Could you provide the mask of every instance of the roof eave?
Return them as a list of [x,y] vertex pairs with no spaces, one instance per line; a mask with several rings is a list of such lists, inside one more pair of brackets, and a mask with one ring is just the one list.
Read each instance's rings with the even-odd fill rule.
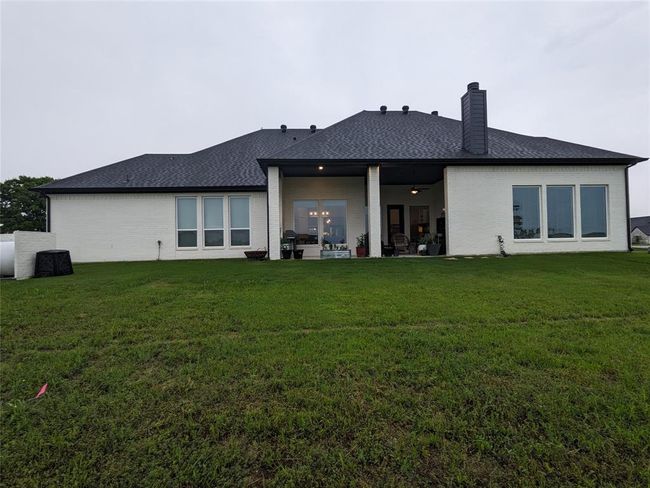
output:
[[114,188],[106,187],[89,187],[67,188],[45,188],[37,187],[31,189],[44,195],[57,194],[78,194],[111,193],[115,194],[134,193],[177,193],[200,192],[249,192],[266,191],[266,185],[253,185],[251,186],[198,186],[176,187],[118,187]]
[[632,166],[640,162],[646,161],[648,158],[630,156],[625,158],[523,158],[444,158],[438,159],[406,158],[360,158],[350,159],[328,158],[304,158],[290,159],[258,158],[258,163],[264,172],[270,166],[317,164],[325,164],[344,165],[354,163],[364,164],[373,163],[384,165],[394,163],[425,164],[466,165],[470,164],[481,165],[517,164],[528,165],[565,165],[573,163],[587,163],[597,165],[623,165]]

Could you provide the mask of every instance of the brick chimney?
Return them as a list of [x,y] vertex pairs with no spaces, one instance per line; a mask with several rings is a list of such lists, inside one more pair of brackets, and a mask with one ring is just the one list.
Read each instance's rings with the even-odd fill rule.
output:
[[487,101],[486,90],[479,90],[479,82],[473,82],[468,84],[466,93],[461,97],[462,119],[462,149],[471,153],[479,155],[488,153],[487,120]]

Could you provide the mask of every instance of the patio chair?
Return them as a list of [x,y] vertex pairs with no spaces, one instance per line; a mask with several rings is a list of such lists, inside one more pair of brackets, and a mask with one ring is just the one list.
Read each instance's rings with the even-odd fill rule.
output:
[[409,243],[410,245],[409,239],[405,234],[401,233],[397,233],[392,235],[392,241],[393,245],[398,252],[402,252],[407,253],[409,252]]

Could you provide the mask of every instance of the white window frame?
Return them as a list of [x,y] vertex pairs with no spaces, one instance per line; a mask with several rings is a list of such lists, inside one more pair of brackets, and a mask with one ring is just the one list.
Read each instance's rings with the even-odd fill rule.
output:
[[[201,222],[200,214],[201,206],[199,203],[200,199],[197,195],[180,195],[175,197],[175,238],[176,250],[181,251],[190,251],[199,249],[199,230]],[[196,228],[193,229],[189,228],[179,228],[178,209],[178,201],[182,199],[194,199],[196,210]],[[197,234],[196,239],[197,245],[192,247],[190,246],[179,246],[179,231],[195,231]]]
[[[201,198],[201,218],[202,229],[201,233],[202,239],[202,247],[205,249],[226,249],[227,238],[226,235],[227,234],[225,222],[226,222],[226,197],[222,196],[216,196],[206,195]],[[218,199],[222,200],[222,228],[209,228],[205,226],[205,199]],[[223,231],[223,245],[219,246],[208,246],[205,242],[205,231],[219,230]]]
[[[240,249],[251,248],[252,244],[252,231],[251,227],[252,217],[252,200],[250,195],[241,194],[243,195],[230,195],[228,198],[228,240],[229,248]],[[248,198],[248,208],[249,218],[248,227],[232,227],[232,220],[231,207],[230,203],[232,199],[237,199],[240,198]],[[231,243],[232,241],[231,234],[233,230],[248,230],[249,234],[249,243],[246,245],[232,245]],[[224,244],[226,242],[224,238]]]
[[[543,242],[544,238],[545,226],[544,215],[543,198],[542,198],[544,191],[543,185],[535,185],[533,184],[527,185],[521,184],[523,185],[512,185],[511,194],[511,206],[512,232],[512,241],[516,243]],[[538,188],[539,210],[540,236],[537,238],[516,238],[514,235],[514,188]]]
[[[593,184],[582,184],[578,185],[579,191],[578,200],[580,203],[580,236],[581,240],[588,241],[606,241],[610,240],[610,213],[609,190],[609,184],[599,184],[595,183]],[[583,187],[605,187],[605,207],[606,229],[606,237],[584,237],[582,234],[582,209],[581,192]]]
[[[576,194],[577,196],[576,186],[580,186],[573,184],[548,184],[544,185],[545,201],[546,201],[545,208],[545,213],[546,217],[545,222],[545,230],[547,241],[554,242],[567,242],[578,241],[578,228],[580,223],[577,219],[577,209]],[[549,220],[548,213],[548,187],[556,188],[555,187],[572,188],[572,201],[573,223],[573,237],[550,237],[548,230],[548,224]]]

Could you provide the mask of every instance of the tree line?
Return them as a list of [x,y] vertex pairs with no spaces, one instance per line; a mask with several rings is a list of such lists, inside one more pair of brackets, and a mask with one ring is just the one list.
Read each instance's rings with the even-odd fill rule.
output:
[[12,233],[17,230],[24,231],[46,231],[46,198],[32,188],[54,181],[52,177],[38,177],[20,176],[0,182],[0,233]]

